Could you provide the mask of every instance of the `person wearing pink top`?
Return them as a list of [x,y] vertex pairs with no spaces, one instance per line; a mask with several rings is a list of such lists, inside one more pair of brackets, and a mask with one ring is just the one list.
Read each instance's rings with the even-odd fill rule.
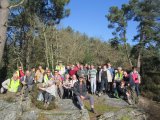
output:
[[132,71],[130,75],[131,75],[131,77],[135,84],[135,90],[138,97],[140,95],[139,86],[139,85],[141,82],[140,74],[138,72],[136,67],[132,67]]

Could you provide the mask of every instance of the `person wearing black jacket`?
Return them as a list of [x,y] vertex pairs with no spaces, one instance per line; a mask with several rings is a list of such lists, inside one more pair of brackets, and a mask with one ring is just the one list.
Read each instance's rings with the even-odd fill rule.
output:
[[89,100],[90,102],[91,108],[91,112],[95,113],[94,108],[94,101],[93,97],[88,95],[87,93],[87,89],[86,85],[84,81],[84,77],[82,76],[80,76],[79,79],[79,81],[74,84],[74,93],[76,96],[80,105],[81,110],[83,110],[84,109],[83,100]]

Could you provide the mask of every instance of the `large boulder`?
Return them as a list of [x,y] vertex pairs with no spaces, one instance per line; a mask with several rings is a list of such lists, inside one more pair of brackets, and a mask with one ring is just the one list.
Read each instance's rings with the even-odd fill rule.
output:
[[73,103],[72,100],[66,99],[62,100],[60,99],[56,102],[58,107],[58,108],[51,110],[42,110],[37,108],[32,104],[30,99],[28,97],[27,100],[22,102],[20,98],[16,98],[16,100],[10,101],[0,100],[0,120],[54,120],[89,120],[90,118],[87,110],[80,111]]

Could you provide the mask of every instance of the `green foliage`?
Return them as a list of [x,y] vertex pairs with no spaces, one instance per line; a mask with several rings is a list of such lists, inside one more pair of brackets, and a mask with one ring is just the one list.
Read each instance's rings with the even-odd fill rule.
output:
[[160,72],[149,72],[145,73],[145,74],[142,79],[143,80],[142,82],[142,86],[140,87],[142,92],[142,96],[143,95],[153,100],[160,101],[159,95],[160,97],[160,90],[159,92],[160,88]]
[[[142,87],[142,91],[146,91],[149,92],[149,95],[153,100],[154,96],[160,95],[158,91],[159,91],[159,87],[160,83],[159,81],[160,77],[155,72],[152,74],[147,72],[150,71],[157,71],[159,75],[160,68],[159,49],[159,47],[160,43],[157,41],[160,41],[159,36],[160,25],[159,21],[160,13],[160,9],[159,5],[160,1],[158,0],[140,0],[142,1],[136,0],[130,0],[128,4],[123,4],[120,9],[116,6],[112,6],[109,10],[109,14],[107,15],[106,16],[109,22],[108,28],[113,29],[114,29],[113,34],[114,38],[110,40],[111,46],[117,49],[121,47],[118,45],[124,43],[124,47],[126,50],[126,54],[128,58],[128,62],[132,60],[132,64],[137,67],[141,69],[140,73],[142,74],[142,82],[143,86]],[[127,30],[126,28],[130,20],[136,21],[139,25],[137,26],[138,34],[134,36],[134,40],[135,40],[139,43],[132,47],[131,51],[127,52],[128,51],[125,43],[126,43],[127,39],[126,36]],[[124,61],[120,59],[116,62],[119,64]]]

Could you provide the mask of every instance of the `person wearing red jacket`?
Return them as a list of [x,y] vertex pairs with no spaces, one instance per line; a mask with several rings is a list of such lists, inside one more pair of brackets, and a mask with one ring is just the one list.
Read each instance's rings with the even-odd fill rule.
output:
[[17,71],[16,72],[18,79],[20,79],[24,76],[25,76],[24,72],[21,66],[19,66]]
[[69,75],[72,76],[76,74],[76,70],[75,70],[73,65],[72,64],[71,69],[69,72]]

